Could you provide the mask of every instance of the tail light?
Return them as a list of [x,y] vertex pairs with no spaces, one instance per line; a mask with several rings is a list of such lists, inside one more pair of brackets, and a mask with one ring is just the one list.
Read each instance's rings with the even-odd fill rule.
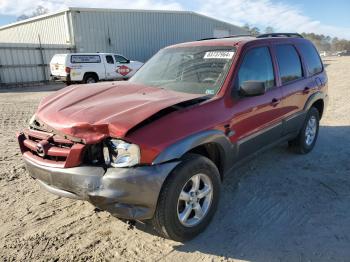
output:
[[70,67],[65,67],[65,71],[68,75],[70,73],[71,69]]

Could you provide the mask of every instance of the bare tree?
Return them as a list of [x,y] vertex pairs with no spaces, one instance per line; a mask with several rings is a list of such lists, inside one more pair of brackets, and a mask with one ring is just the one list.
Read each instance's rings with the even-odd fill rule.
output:
[[260,29],[257,27],[250,27],[250,26],[247,22],[243,27],[244,29],[248,31],[251,35],[256,36],[260,34]]
[[254,27],[250,29],[250,31],[251,35],[256,36],[260,34],[260,29],[258,27]]
[[32,14],[30,15],[26,15],[24,14],[18,17],[17,16],[17,21],[19,21],[34,17],[46,14],[50,11],[48,9],[40,5],[32,12]]
[[268,25],[265,29],[265,33],[274,33],[274,31],[275,31],[273,27],[269,26]]

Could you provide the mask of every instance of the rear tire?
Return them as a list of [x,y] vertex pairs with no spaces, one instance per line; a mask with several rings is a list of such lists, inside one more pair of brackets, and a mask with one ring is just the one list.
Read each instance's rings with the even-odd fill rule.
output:
[[296,152],[300,154],[306,154],[310,152],[314,147],[317,140],[319,129],[319,112],[315,107],[311,107],[308,112],[302,127],[297,137],[294,139],[288,142],[290,147]]
[[87,84],[91,84],[99,82],[98,81],[98,77],[94,74],[86,74],[83,79],[83,83]]
[[163,237],[172,239],[176,241],[184,241],[192,239],[203,231],[208,225],[216,211],[220,195],[220,175],[218,169],[212,161],[205,157],[194,154],[188,154],[183,158],[181,163],[174,169],[162,187],[154,217],[151,222],[156,231]]

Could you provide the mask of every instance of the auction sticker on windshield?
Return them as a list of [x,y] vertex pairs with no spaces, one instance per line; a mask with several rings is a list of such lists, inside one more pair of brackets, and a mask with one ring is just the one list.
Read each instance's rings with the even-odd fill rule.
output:
[[235,52],[229,51],[209,51],[211,52],[206,52],[204,56],[204,59],[230,59],[234,56]]

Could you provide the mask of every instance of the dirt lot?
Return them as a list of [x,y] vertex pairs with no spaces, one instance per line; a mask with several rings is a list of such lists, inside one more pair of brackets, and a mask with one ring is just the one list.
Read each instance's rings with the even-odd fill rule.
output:
[[155,235],[151,229],[140,224],[133,230],[129,230],[127,225],[105,212],[96,213],[91,205],[87,203],[58,197],[45,192],[28,176],[21,161],[14,133],[26,125],[34,111],[40,99],[51,91],[39,89],[30,89],[0,91],[0,184],[0,261],[21,260],[79,260],[150,261],[164,260],[173,261],[223,261],[230,260],[267,261],[349,261],[350,255],[350,84],[349,76],[350,68],[350,57],[326,58],[331,100],[327,112],[321,123],[319,140],[313,152],[304,156],[296,155],[288,151],[286,145],[282,145],[265,153],[249,163],[234,171],[225,181],[219,209],[213,221],[207,230],[193,241],[183,244],[163,239]]

